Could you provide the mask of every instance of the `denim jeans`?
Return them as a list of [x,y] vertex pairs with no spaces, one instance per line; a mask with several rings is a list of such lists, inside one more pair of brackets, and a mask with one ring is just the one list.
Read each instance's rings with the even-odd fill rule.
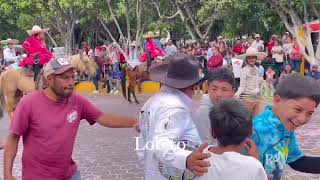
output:
[[81,178],[80,171],[76,171],[74,175],[72,176],[71,180],[81,180]]
[[300,72],[301,60],[302,59],[298,60],[290,59],[289,62],[290,67],[291,65],[292,70],[297,71],[295,72]]
[[98,69],[95,75],[92,80],[96,88],[96,90],[99,90],[99,84],[100,76],[100,72]]

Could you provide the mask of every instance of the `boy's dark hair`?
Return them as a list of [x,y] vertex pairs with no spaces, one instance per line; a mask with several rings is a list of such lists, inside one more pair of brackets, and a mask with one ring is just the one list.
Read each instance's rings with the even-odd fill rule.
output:
[[229,83],[234,89],[236,85],[236,83],[235,78],[233,73],[230,69],[226,68],[220,68],[218,69],[212,70],[208,72],[207,79],[209,84],[214,81],[225,81]]
[[291,99],[308,98],[316,102],[316,105],[318,105],[320,101],[320,87],[319,82],[318,82],[314,79],[310,77],[303,76],[298,73],[293,73],[280,82],[275,91],[274,94],[279,96],[282,98],[287,99]]
[[227,99],[218,104],[213,106],[210,110],[209,115],[211,123],[211,127],[214,132],[220,146],[224,146],[233,145],[238,145],[242,143],[245,139],[251,135],[252,129],[252,123],[251,114],[249,110],[238,100],[234,99]]

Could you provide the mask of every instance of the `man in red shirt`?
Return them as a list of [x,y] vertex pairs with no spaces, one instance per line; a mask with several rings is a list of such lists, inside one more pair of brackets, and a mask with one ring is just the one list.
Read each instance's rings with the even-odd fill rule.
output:
[[44,66],[44,74],[48,86],[45,90],[33,92],[23,97],[14,112],[9,134],[4,154],[4,180],[11,180],[15,179],[12,174],[12,167],[17,151],[20,138],[22,135],[23,141],[22,170],[22,180],[76,180],[80,179],[80,175],[76,165],[72,158],[72,152],[81,119],[86,119],[91,126],[96,122],[104,126],[114,128],[125,128],[134,127],[137,122],[133,118],[121,117],[106,113],[104,113],[91,104],[88,100],[73,92],[75,82],[74,71],[72,67],[65,59],[61,58],[52,60]]
[[[44,29],[40,28],[39,26],[35,25],[32,29],[27,31],[30,36],[26,39],[22,45],[23,47],[27,52],[27,58],[23,59],[20,65],[20,66],[24,67],[29,66],[34,66],[32,65],[37,64],[41,67],[50,60],[53,56],[53,54],[48,50],[44,40],[45,36],[45,33],[49,30],[48,28]],[[39,62],[34,62],[35,56],[37,55],[38,57]]]
[[235,46],[234,46],[232,51],[233,51],[234,54],[238,55],[241,54],[244,50],[244,46],[243,48],[242,43],[240,39],[237,39],[236,42]]
[[207,64],[208,68],[208,70],[212,70],[222,67],[223,63],[223,57],[220,52],[219,49],[220,48],[216,46],[215,48],[214,46],[213,52],[214,50],[214,55],[210,57],[210,58]]
[[270,40],[267,45],[268,51],[268,55],[271,55],[272,54],[271,51],[274,46],[274,42],[277,38],[277,37],[274,33],[274,36],[273,34]]

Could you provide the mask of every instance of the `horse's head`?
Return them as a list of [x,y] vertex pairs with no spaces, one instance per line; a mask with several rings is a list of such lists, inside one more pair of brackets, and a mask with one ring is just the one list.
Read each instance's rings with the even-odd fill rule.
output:
[[69,59],[69,63],[81,74],[85,74],[91,77],[93,77],[94,76],[96,72],[97,66],[95,62],[88,57],[90,56],[84,55],[80,53],[81,54],[71,56]]

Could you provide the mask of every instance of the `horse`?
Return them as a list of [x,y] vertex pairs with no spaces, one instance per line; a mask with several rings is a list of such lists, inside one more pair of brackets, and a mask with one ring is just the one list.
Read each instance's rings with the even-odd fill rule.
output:
[[[12,119],[12,114],[16,107],[22,96],[33,91],[38,90],[44,88],[45,80],[43,77],[38,79],[40,81],[35,82],[33,77],[33,73],[28,70],[24,68],[18,69],[11,68],[1,73],[0,78],[0,105],[5,109],[9,116],[10,120]],[[68,61],[74,68],[74,69],[82,74],[86,74],[91,77],[95,74],[97,65],[87,56],[81,55],[83,54],[79,54],[75,55],[69,57]]]
[[[148,55],[147,62],[136,66],[131,64],[127,62],[125,67],[122,69],[121,82],[122,93],[124,98],[130,103],[132,103],[131,98],[131,93],[133,96],[136,104],[138,105],[139,103],[136,96],[135,91],[135,87],[138,83],[138,88],[142,88],[140,87],[142,82],[150,80],[149,74],[149,70],[154,67],[162,64],[166,62],[163,57],[155,57],[153,60],[148,52]],[[126,78],[128,75],[129,83],[127,90],[126,88]],[[138,90],[141,91],[140,89]]]

